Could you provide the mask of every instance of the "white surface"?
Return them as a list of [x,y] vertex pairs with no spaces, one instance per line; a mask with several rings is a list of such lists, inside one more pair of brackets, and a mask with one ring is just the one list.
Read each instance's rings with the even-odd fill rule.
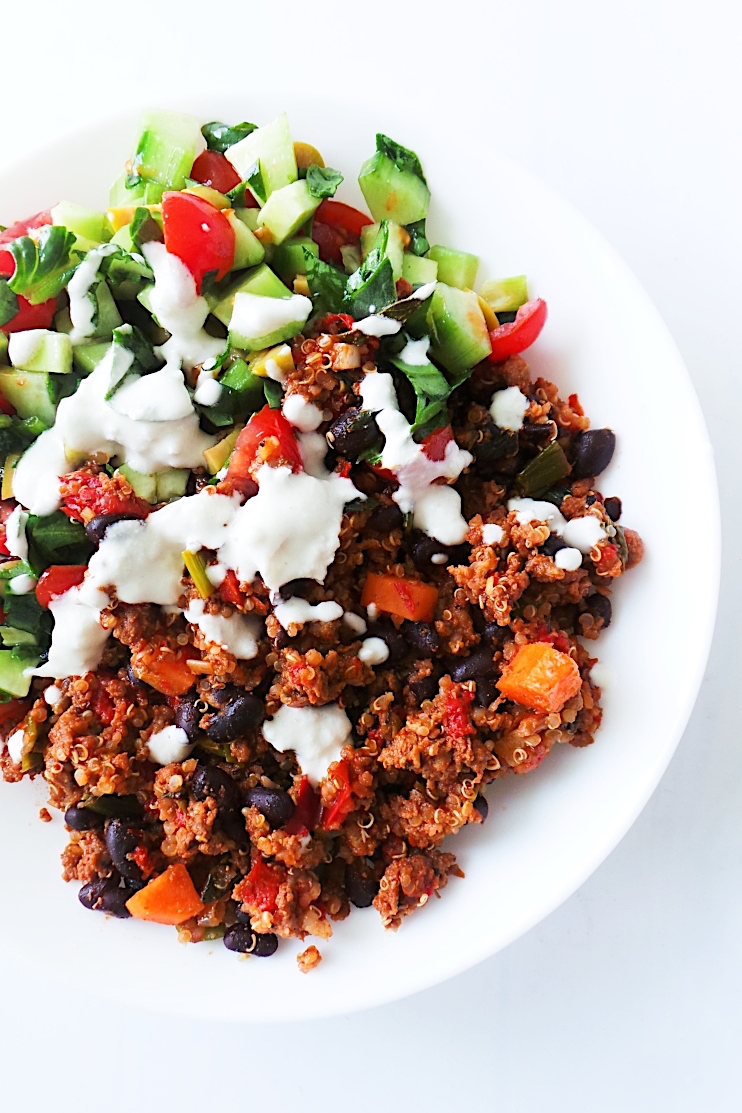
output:
[[[0,1055],[5,1063],[5,1097],[25,1109],[58,1108],[130,1108],[132,1094],[145,1095],[148,1107],[202,1108],[217,1089],[221,1102],[302,1108],[311,1111],[372,1107],[450,1109],[455,1102],[516,1113],[539,1110],[727,1111],[736,1108],[740,978],[740,761],[736,705],[722,696],[736,678],[733,602],[727,595],[707,684],[679,753],[646,811],[611,858],[569,902],[523,939],[477,969],[415,999],[349,1019],[261,1030],[162,1021],[89,999],[83,986],[65,1001],[7,961],[1,967],[5,1002]],[[586,2],[554,5],[538,0],[524,8],[458,5],[455,20],[430,18],[429,31],[415,24],[415,50],[424,76],[426,113],[436,113],[429,75],[437,72],[444,106],[457,94],[504,149],[569,197],[624,254],[662,310],[691,367],[717,444],[723,491],[733,492],[737,425],[726,427],[739,400],[737,336],[718,324],[733,317],[742,244],[737,206],[740,97],[732,6],[711,2],[701,12],[687,4],[627,3],[612,11]],[[51,94],[57,43],[74,33],[77,54],[92,57],[121,33],[121,11],[70,3],[34,39],[36,73],[50,76],[29,84],[24,52],[6,52],[6,75],[25,91],[23,118],[3,118],[4,150],[37,143],[42,128],[92,111],[86,70],[66,72],[64,99]],[[203,18],[188,19],[184,4],[148,8],[148,33],[169,45],[161,54],[133,51],[127,62],[127,86],[146,82],[149,101],[182,86],[203,51]],[[291,42],[282,44],[285,66],[306,56],[308,36],[316,42],[317,12],[295,15]],[[384,50],[374,57],[374,81],[400,82],[399,56]],[[95,111],[118,107],[122,83],[104,79],[96,91]],[[5,15],[6,42],[23,41],[27,14]],[[384,1046],[384,1062],[357,1067],[373,1043]],[[399,6],[379,4],[376,13],[390,27]],[[132,1052],[132,1046],[158,1046],[158,1063]],[[127,1086],[111,1086],[113,1062],[124,1066]],[[179,1077],[161,1065],[184,1057],[187,1065]],[[50,921],[42,951],[54,953],[54,928]],[[262,18],[252,13],[253,41],[263,33]],[[275,60],[267,50],[262,63],[269,74]],[[77,1056],[81,1032],[89,1054]],[[737,560],[729,555],[726,571],[730,578]],[[45,1071],[33,1068],[42,1054]]]

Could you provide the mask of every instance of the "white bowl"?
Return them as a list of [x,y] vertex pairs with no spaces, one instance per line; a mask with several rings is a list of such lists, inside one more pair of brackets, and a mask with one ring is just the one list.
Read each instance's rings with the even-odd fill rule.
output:
[[[356,910],[321,947],[324,962],[307,978],[298,973],[294,957],[301,946],[285,942],[274,958],[241,960],[218,942],[181,947],[172,928],[107,918],[82,909],[73,886],[61,882],[58,854],[65,840],[61,816],[48,825],[37,820],[45,784],[0,785],[0,930],[6,952],[27,960],[38,974],[71,982],[125,1003],[200,1018],[271,1021],[326,1016],[380,1004],[431,986],[487,958],[529,929],[567,898],[609,854],[645,805],[670,759],[692,710],[709,649],[716,605],[719,559],[718,505],[711,449],[699,406],[684,365],[658,314],[626,266],[583,219],[542,184],[499,154],[484,136],[396,110],[322,104],[296,95],[249,96],[176,105],[205,119],[266,121],[287,108],[295,137],[311,141],[346,177],[339,199],[362,203],[354,176],[374,145],[374,132],[381,129],[418,151],[432,189],[429,238],[479,254],[483,277],[527,273],[533,294],[548,299],[550,318],[542,338],[527,356],[533,368],[557,383],[563,395],[577,391],[594,426],[610,425],[618,434],[617,456],[599,483],[605,494],[622,497],[625,524],[640,531],[646,545],[646,560],[617,583],[613,626],[592,648],[600,655],[604,690],[604,724],[590,749],[557,748],[537,771],[492,785],[489,821],[448,840],[467,876],[450,882],[442,897],[410,917],[396,934],[385,932],[374,909]],[[50,145],[0,174],[0,220],[10,222],[63,199],[105,208],[110,183],[120,173],[137,131],[134,115],[97,125]]]

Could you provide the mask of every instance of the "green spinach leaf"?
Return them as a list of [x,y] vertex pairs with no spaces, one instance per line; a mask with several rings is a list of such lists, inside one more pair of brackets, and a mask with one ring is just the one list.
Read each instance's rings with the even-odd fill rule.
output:
[[257,125],[247,122],[243,122],[231,126],[219,121],[212,121],[206,124],[200,129],[209,149],[221,153],[226,152],[229,148],[256,130]]
[[425,223],[425,218],[405,226],[410,238],[410,242],[408,246],[409,252],[417,256],[423,256],[430,250],[430,243],[426,236]]
[[76,239],[75,234],[60,226],[47,225],[35,231],[36,238],[22,236],[8,244],[6,250],[12,255],[15,262],[15,272],[8,282],[9,288],[16,294],[21,294],[34,306],[57,296],[68,282],[79,263],[79,257],[71,258],[71,252]]
[[307,169],[305,178],[310,194],[315,198],[323,199],[332,197],[343,180],[343,174],[329,167],[320,167],[316,164],[312,164]]
[[421,164],[418,157],[414,152],[381,133],[376,134],[376,148],[396,165],[399,170],[411,173],[427,184],[423,172]]
[[0,279],[0,327],[6,324],[16,316],[19,307],[17,296],[11,289],[6,279]]
[[337,313],[342,311],[346,287],[346,276],[336,268],[322,261],[307,248],[303,248],[307,281],[309,288],[315,316],[323,316],[329,313]]

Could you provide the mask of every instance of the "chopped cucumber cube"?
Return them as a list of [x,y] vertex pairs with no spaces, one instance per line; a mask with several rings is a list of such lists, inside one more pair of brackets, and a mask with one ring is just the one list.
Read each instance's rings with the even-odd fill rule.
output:
[[364,259],[373,248],[384,242],[384,229],[386,228],[385,247],[382,256],[390,260],[395,281],[402,277],[403,257],[405,247],[409,241],[409,235],[406,230],[394,221],[388,220],[378,224],[368,225],[363,228],[361,234],[361,251]]
[[33,329],[13,333],[9,338],[8,354],[13,367],[28,371],[43,372],[54,374],[68,374],[72,369],[72,345],[69,337],[64,334],[45,329]]
[[156,503],[158,500],[157,487],[157,476],[153,474],[146,474],[138,472],[124,463],[119,466],[118,470],[128,482],[136,495],[151,503]]
[[132,161],[132,173],[144,179],[145,184],[152,181],[164,189],[183,189],[197,154],[203,147],[203,141],[198,120],[193,116],[170,111],[151,111],[144,113],[141,132]]
[[274,243],[279,245],[300,228],[318,208],[321,200],[312,195],[306,182],[303,178],[272,192],[258,216],[258,224],[270,231]]
[[157,501],[162,502],[181,497],[185,495],[190,473],[189,469],[170,469],[163,472],[157,473],[155,477]]
[[[213,315],[228,327],[232,316],[235,295],[239,292],[253,293],[263,296],[280,298],[290,296],[291,292],[280,280],[266,264],[262,264],[240,278],[229,287],[228,291],[212,309]],[[145,307],[149,308],[141,294],[139,299]]]
[[392,220],[401,225],[409,224],[423,219],[427,215],[430,193],[424,181],[411,171],[399,169],[391,159],[378,150],[374,155],[363,164],[359,176],[359,185],[373,217],[377,221]]
[[58,377],[41,372],[28,371],[17,369],[2,369],[0,373],[0,394],[13,405],[20,418],[37,417],[49,428],[54,423],[58,398],[58,383],[63,382]]
[[138,184],[131,186],[127,185],[128,176],[125,172],[112,185],[109,195],[109,204],[113,207],[119,207],[158,204],[161,200],[165,187],[154,181],[146,181],[142,178]]
[[23,698],[28,694],[32,678],[24,675],[26,669],[34,667],[38,662],[38,655],[32,655],[16,650],[0,650],[0,690],[15,698]]
[[525,274],[497,280],[488,280],[483,284],[480,295],[490,306],[495,313],[515,312],[518,308],[529,300],[527,281]]
[[431,356],[451,373],[457,374],[470,369],[490,354],[491,346],[486,323],[476,294],[471,291],[465,291],[439,282],[432,296],[427,316],[431,339]]
[[110,341],[100,341],[76,346],[73,351],[73,362],[75,370],[84,377],[92,373],[108,352]]
[[319,250],[317,243],[307,236],[297,236],[285,241],[274,249],[272,260],[272,268],[287,285],[291,286],[297,275],[306,275],[306,259],[304,253],[304,248],[318,258]]
[[235,250],[233,270],[240,270],[257,265],[262,262],[265,257],[265,249],[245,222],[244,222],[230,209],[226,214],[235,233]]
[[254,233],[258,226],[258,219],[260,214],[260,210],[256,208],[244,208],[240,207],[233,210],[235,216],[249,228]]
[[428,284],[437,280],[438,274],[438,264],[432,259],[422,257],[406,252],[403,257],[402,266],[402,277],[414,287]]
[[474,255],[439,245],[434,245],[429,249],[428,258],[438,263],[438,270],[437,277],[440,282],[462,289],[469,289],[473,288],[479,265],[479,259]]
[[267,296],[245,291],[236,293],[229,328],[229,340],[231,346],[247,351],[257,351],[292,338],[302,329],[312,310],[312,303],[309,298],[295,294],[284,297]]
[[297,180],[298,173],[294,148],[287,115],[284,113],[268,124],[256,130],[229,148],[224,154],[235,168],[243,181],[248,179],[250,171],[258,162],[266,192],[266,197],[270,196],[273,192]]
[[72,202],[62,201],[51,210],[52,222],[56,225],[63,226],[80,238],[96,243],[107,242],[111,236],[111,228],[105,213],[88,209]]

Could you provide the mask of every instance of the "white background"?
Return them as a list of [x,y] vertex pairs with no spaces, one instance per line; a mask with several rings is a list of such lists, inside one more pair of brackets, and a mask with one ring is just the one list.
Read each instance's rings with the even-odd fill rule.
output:
[[[0,956],[0,1102],[13,1110],[192,1110],[213,1107],[283,1111],[497,1109],[499,1113],[725,1113],[740,1108],[739,1062],[742,1033],[742,755],[738,710],[740,605],[733,578],[739,567],[740,367],[739,314],[742,230],[740,215],[741,20],[733,0],[507,1],[331,3],[205,4],[153,1],[140,5],[72,0],[47,6],[2,5],[1,159],[12,158],[56,133],[137,101],[152,103],[204,87],[243,88],[248,119],[251,86],[290,81],[321,91],[389,92],[416,113],[435,114],[437,105],[476,118],[493,142],[571,200],[625,256],[662,312],[688,364],[704,408],[717,454],[726,535],[722,593],[716,640],[701,696],[676,758],[643,815],[606,863],[563,907],[503,953],[443,986],[381,1010],[330,1021],[275,1027],[202,1026],[117,1007],[96,999],[85,985],[64,998]],[[682,545],[693,545],[693,507],[684,523],[668,523]],[[688,638],[693,639],[693,598],[677,600],[688,613]],[[673,421],[670,398],[657,423]],[[54,923],[49,921],[48,952],[54,952]],[[662,491],[651,495],[662,515]]]

